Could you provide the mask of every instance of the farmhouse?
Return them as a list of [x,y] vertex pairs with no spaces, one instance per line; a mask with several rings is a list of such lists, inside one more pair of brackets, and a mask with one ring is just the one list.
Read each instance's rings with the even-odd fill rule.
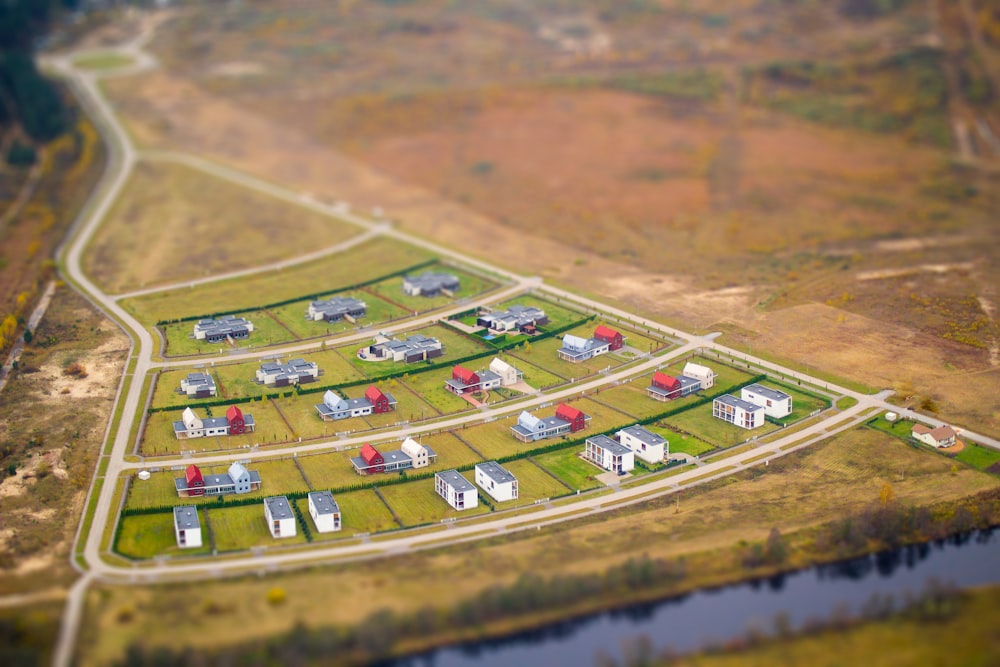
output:
[[957,434],[951,426],[946,425],[935,428],[930,428],[922,424],[915,424],[911,431],[911,435],[914,439],[937,448],[943,448],[955,445]]
[[316,362],[307,362],[303,359],[297,357],[284,364],[277,362],[264,362],[256,372],[256,379],[259,384],[278,387],[313,382],[318,379],[320,371]]
[[268,527],[273,538],[281,538],[294,537],[296,533],[296,521],[288,500],[284,495],[264,498],[264,512]]
[[651,384],[647,389],[647,396],[660,401],[665,401],[686,396],[701,390],[701,381],[684,375],[676,377],[657,371],[653,376]]
[[620,349],[624,346],[625,339],[621,333],[604,325],[599,325],[595,328],[594,335],[595,339],[608,343],[612,352]]
[[327,300],[318,300],[310,302],[305,318],[310,321],[325,321],[330,323],[345,320],[353,323],[358,318],[366,316],[367,303],[356,298],[344,297],[334,297]]
[[216,385],[213,377],[207,373],[198,372],[194,373],[190,373],[180,381],[180,393],[184,394],[192,398],[205,398],[216,395],[217,391]]
[[181,548],[196,548],[202,546],[202,539],[200,522],[196,506],[177,506],[173,510],[175,535],[177,546]]
[[715,384],[716,373],[709,368],[705,366],[691,362],[686,363],[683,371],[683,375],[701,382],[700,390],[710,389]]
[[399,471],[414,468],[426,467],[436,459],[437,454],[430,448],[408,437],[402,444],[401,449],[381,452],[370,444],[363,445],[359,452],[359,456],[350,458],[357,473],[363,475]]
[[560,358],[573,363],[578,363],[609,352],[611,348],[610,343],[594,338],[584,338],[566,333],[562,340],[562,347],[556,351]]
[[324,392],[323,403],[315,405],[316,410],[324,421],[330,421],[354,417],[386,413],[394,410],[397,403],[396,399],[391,395],[383,392],[374,385],[370,385],[367,389],[364,396],[359,398],[342,398],[331,390]]
[[243,414],[237,406],[229,406],[225,417],[199,418],[190,407],[185,408],[182,414],[182,420],[173,422],[173,427],[176,439],[182,439],[241,434],[254,431],[255,423],[251,414]]
[[253,324],[245,318],[227,316],[219,318],[199,320],[193,327],[193,337],[198,340],[204,340],[210,343],[214,343],[232,340],[246,339],[254,329]]
[[247,470],[241,463],[233,462],[225,474],[217,474],[203,475],[197,465],[191,464],[186,468],[185,477],[175,478],[175,487],[179,496],[184,497],[207,495],[224,495],[248,493],[259,489],[261,485],[261,479],[258,471]]
[[481,315],[477,318],[477,325],[498,333],[504,333],[516,330],[522,333],[535,333],[537,327],[548,323],[549,319],[542,309],[532,306],[513,305],[504,311],[489,312]]
[[330,491],[311,491],[307,496],[308,510],[313,520],[316,530],[321,533],[332,532],[342,530],[340,509]]
[[616,436],[620,443],[628,448],[641,459],[649,463],[661,463],[668,452],[668,442],[661,436],[639,425],[635,425],[623,429],[617,432]]
[[631,449],[604,435],[599,435],[586,439],[585,458],[606,470],[622,474],[634,469],[634,455]]
[[450,470],[435,473],[435,491],[443,498],[456,510],[470,509],[478,506],[478,494],[474,485],[455,470]]
[[514,437],[523,442],[530,442],[553,437],[564,434],[583,430],[586,426],[586,421],[592,418],[577,409],[565,404],[559,404],[554,417],[539,418],[524,410],[519,416],[517,424],[511,427]]
[[482,370],[477,373],[469,370],[457,364],[453,369],[451,379],[445,381],[445,389],[459,395],[489,390],[501,386],[502,380],[501,376],[489,370]]
[[741,398],[764,408],[765,415],[775,418],[781,418],[790,415],[792,411],[792,397],[787,393],[755,383],[742,388],[741,393]]
[[476,464],[475,469],[475,480],[477,485],[489,494],[493,498],[499,502],[513,500],[518,498],[518,481],[514,475],[497,463],[492,461]]
[[442,356],[444,352],[443,346],[437,339],[419,334],[414,334],[403,340],[380,337],[376,339],[376,343],[367,348],[362,348],[360,357],[364,359],[386,360],[409,363],[427,360]]
[[489,370],[501,377],[501,386],[509,386],[520,382],[523,378],[523,373],[515,367],[504,361],[499,358],[495,358],[490,362]]
[[717,398],[713,402],[713,416],[746,429],[754,429],[764,424],[764,407],[755,404],[727,394]]
[[451,274],[428,271],[418,275],[403,277],[403,292],[410,296],[420,296],[431,297],[443,294],[450,297],[460,288],[459,278]]

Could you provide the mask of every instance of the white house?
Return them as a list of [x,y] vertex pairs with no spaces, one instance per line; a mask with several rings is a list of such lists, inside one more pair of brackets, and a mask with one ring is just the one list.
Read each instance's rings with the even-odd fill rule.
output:
[[470,509],[478,506],[478,494],[474,485],[455,470],[450,470],[435,473],[435,491],[443,498],[456,510]]
[[202,539],[200,522],[196,506],[178,506],[173,509],[175,534],[177,546],[181,548],[195,548],[203,546]]
[[792,397],[787,393],[758,384],[752,384],[742,388],[741,393],[741,399],[763,407],[766,415],[775,418],[782,418],[791,414],[793,405]]
[[296,533],[296,520],[286,496],[276,496],[264,498],[264,512],[269,530],[274,538],[281,538],[294,537]]
[[341,530],[341,511],[330,491],[313,491],[308,494],[308,511],[313,520],[316,530],[321,533],[332,532]]
[[489,370],[500,377],[501,386],[509,386],[515,384],[523,379],[523,373],[513,366],[499,358],[494,358],[489,366]]
[[258,383],[270,386],[285,386],[316,381],[321,373],[316,362],[308,362],[300,358],[290,360],[288,363],[272,362],[264,362],[256,372],[256,379]]
[[367,306],[365,302],[355,298],[347,297],[334,297],[327,300],[320,300],[312,301],[307,310],[306,319],[310,321],[324,321],[332,323],[344,319],[353,323],[356,319],[365,315]]
[[713,416],[746,429],[753,429],[763,425],[765,421],[765,413],[763,407],[728,394],[717,398],[713,402]]
[[599,435],[586,439],[585,457],[606,470],[622,473],[634,470],[634,455],[631,449],[604,435]]
[[401,445],[400,450],[412,459],[412,468],[418,468],[427,467],[430,463],[433,452],[427,447],[419,443],[410,437],[407,437]]
[[714,385],[716,373],[706,366],[691,362],[687,362],[683,371],[683,375],[701,381],[701,390],[709,389]]
[[216,319],[201,319],[193,327],[193,338],[211,343],[248,338],[250,334],[254,329],[253,323],[243,317],[224,316]]
[[476,464],[475,469],[475,478],[476,484],[489,494],[494,499],[500,502],[518,499],[518,482],[514,475],[497,463],[492,461]]
[[431,297],[443,294],[450,297],[460,288],[460,282],[457,276],[450,274],[438,272],[427,271],[417,275],[405,276],[403,280],[403,292],[410,296],[422,296]]
[[623,429],[616,433],[617,438],[621,444],[627,447],[639,458],[649,463],[661,463],[668,452],[668,442],[661,436],[637,424]]
[[204,398],[217,395],[217,388],[214,379],[209,373],[198,372],[194,373],[190,373],[180,381],[180,392],[192,398]]
[[939,448],[949,447],[955,444],[956,440],[957,434],[951,426],[945,425],[932,429],[922,424],[916,424],[912,427],[911,434],[912,437],[926,444]]

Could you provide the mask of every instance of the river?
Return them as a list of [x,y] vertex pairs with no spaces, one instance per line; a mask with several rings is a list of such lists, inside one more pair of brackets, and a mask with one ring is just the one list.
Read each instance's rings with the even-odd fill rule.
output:
[[457,667],[471,665],[482,667],[553,665],[592,665],[600,652],[621,661],[626,646],[640,636],[648,637],[654,650],[693,651],[709,643],[745,635],[750,627],[771,632],[777,615],[784,615],[795,629],[810,619],[828,618],[837,611],[855,613],[875,595],[892,595],[898,602],[908,593],[920,593],[932,579],[964,588],[1000,582],[1000,531],[983,531],[822,566],[763,580],[757,580],[601,613],[494,640],[471,642],[407,657],[388,663],[394,667]]

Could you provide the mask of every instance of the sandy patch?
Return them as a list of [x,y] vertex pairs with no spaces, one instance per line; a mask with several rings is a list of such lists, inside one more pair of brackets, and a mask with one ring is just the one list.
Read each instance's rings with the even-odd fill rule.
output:
[[[48,392],[39,392],[40,399],[50,402],[59,401],[65,398],[78,398],[105,394],[108,389],[116,386],[121,373],[120,353],[128,348],[123,344],[124,340],[121,336],[109,336],[107,340],[90,353],[80,358],[79,363],[86,369],[87,377],[68,376],[64,374],[64,367],[58,363],[45,364],[39,368],[38,379],[48,388]],[[113,328],[109,325],[105,325],[101,329],[110,333]]]
[[49,466],[49,473],[61,480],[68,478],[68,472],[62,459],[62,455],[65,448],[61,447],[41,453],[35,453],[23,463],[15,475],[5,478],[0,484],[0,497],[10,497],[22,495],[38,478],[38,467],[44,462]]
[[232,77],[239,77],[256,75],[263,73],[265,69],[262,64],[248,61],[236,61],[232,62],[221,63],[210,68],[209,75]]
[[973,267],[973,262],[963,262],[959,263],[925,264],[911,267],[896,269],[888,269],[859,272],[856,276],[857,279],[863,281],[893,278],[911,275],[924,272],[931,273],[942,274],[954,271],[970,271]]
[[948,454],[956,454],[964,450],[966,445],[962,440],[956,439],[955,444],[950,447],[942,448],[938,451]]

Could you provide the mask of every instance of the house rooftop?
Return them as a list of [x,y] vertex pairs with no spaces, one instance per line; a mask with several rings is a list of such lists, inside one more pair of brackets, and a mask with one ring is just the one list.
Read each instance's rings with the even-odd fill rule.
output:
[[461,492],[474,490],[476,487],[460,474],[455,469],[435,473],[435,478],[439,477],[452,488]]
[[603,435],[600,435],[587,438],[586,442],[590,443],[604,450],[608,451],[613,455],[621,456],[630,453],[632,450],[607,436]]
[[515,476],[496,462],[492,461],[476,464],[475,469],[480,471],[494,482],[498,484],[502,484],[516,481]]
[[200,527],[200,522],[198,516],[197,507],[193,506],[177,506],[173,510],[175,525],[180,529],[190,529]]
[[663,437],[639,425],[633,425],[620,430],[619,433],[625,433],[648,445],[653,446],[663,444],[667,441]]
[[744,389],[751,391],[772,400],[781,401],[787,400],[791,396],[784,392],[755,383],[744,387]]
[[271,515],[272,519],[284,519],[291,518],[293,514],[290,506],[287,497],[283,496],[265,497],[264,502],[269,510]]
[[340,511],[338,505],[334,499],[330,491],[327,490],[323,491],[314,491],[309,493],[308,498],[316,509],[318,515],[323,515],[335,514]]
[[740,408],[747,412],[754,412],[765,409],[763,407],[753,403],[745,401],[738,397],[726,394],[717,398],[714,400],[730,406]]

